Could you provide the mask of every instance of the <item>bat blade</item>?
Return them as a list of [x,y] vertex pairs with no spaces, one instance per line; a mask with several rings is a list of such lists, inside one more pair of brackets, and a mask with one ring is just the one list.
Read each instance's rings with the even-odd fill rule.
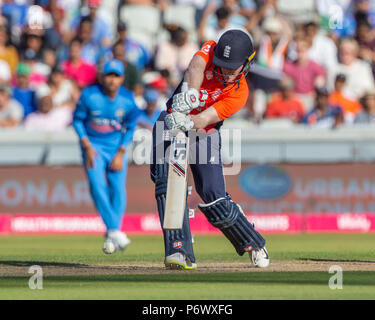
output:
[[189,140],[183,132],[179,132],[172,139],[169,162],[168,179],[166,199],[166,205],[163,225],[163,229],[174,230],[182,229],[184,213],[185,212],[187,188],[187,172],[188,160]]

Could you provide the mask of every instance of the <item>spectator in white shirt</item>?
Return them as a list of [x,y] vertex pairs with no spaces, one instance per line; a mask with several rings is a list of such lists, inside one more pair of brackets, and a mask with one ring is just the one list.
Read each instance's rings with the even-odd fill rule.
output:
[[79,91],[78,87],[73,84],[70,80],[65,78],[64,74],[60,66],[56,65],[52,70],[49,79],[48,84],[51,90],[51,94],[54,106],[57,107],[64,106],[68,106],[73,110],[75,107],[79,97]]
[[316,21],[311,21],[305,25],[305,27],[307,38],[311,45],[308,53],[310,59],[326,68],[334,67],[337,63],[337,49],[336,45],[333,40],[323,34],[319,33],[319,26]]
[[339,48],[339,57],[340,63],[335,66],[328,69],[328,84],[331,90],[333,89],[335,77],[340,73],[345,75],[347,80],[343,92],[348,98],[355,99],[359,99],[363,95],[365,91],[374,87],[374,80],[370,64],[364,61],[358,59],[359,47],[356,41],[352,39],[347,39],[342,41]]

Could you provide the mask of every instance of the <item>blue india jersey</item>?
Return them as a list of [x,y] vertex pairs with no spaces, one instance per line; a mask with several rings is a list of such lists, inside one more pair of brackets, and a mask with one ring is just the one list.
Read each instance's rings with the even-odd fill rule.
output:
[[133,93],[121,86],[116,96],[113,100],[103,92],[103,85],[95,84],[83,90],[75,111],[73,118],[73,125],[80,139],[87,137],[90,142],[104,146],[110,149],[117,149],[121,146],[126,147],[131,143],[140,111],[137,107],[135,102]]

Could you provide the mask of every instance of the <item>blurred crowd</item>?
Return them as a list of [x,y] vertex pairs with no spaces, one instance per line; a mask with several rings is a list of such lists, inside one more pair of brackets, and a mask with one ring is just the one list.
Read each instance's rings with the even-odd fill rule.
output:
[[[138,106],[143,112],[138,125],[147,128],[151,128],[172,92],[179,82],[193,55],[206,40],[217,40],[227,29],[238,28],[251,34],[257,51],[256,60],[247,78],[250,92],[246,107],[235,116],[259,123],[271,119],[283,119],[289,122],[331,128],[375,123],[375,0],[339,0],[293,1],[294,5],[288,9],[288,1],[262,0],[117,0],[110,1],[91,0],[0,0],[0,127],[22,126],[29,130],[62,130],[71,125],[73,111],[83,88],[101,80],[101,70],[104,63],[113,57],[122,61],[125,67],[125,87],[134,92]],[[195,12],[192,17],[193,33],[185,27],[186,23],[161,23],[166,36],[152,46],[133,30],[121,13],[135,5],[156,9],[162,16],[170,6],[188,6]],[[115,4],[115,14],[102,14],[107,3]],[[296,11],[297,2],[302,11]],[[146,25],[149,21],[139,21]]]

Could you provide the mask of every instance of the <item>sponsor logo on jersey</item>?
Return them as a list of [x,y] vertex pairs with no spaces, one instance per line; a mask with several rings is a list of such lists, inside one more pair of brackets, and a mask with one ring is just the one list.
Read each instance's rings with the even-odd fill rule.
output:
[[92,116],[97,116],[101,114],[101,111],[99,110],[91,110],[91,111]]
[[118,109],[117,111],[116,109],[115,115],[116,117],[121,118],[124,116],[125,112],[126,111],[122,109]]
[[106,133],[114,131],[118,131],[122,129],[121,122],[120,124],[117,120],[104,118],[93,118],[89,123],[90,128],[98,132],[105,133]]
[[105,133],[114,132],[113,127],[112,127],[108,125],[100,125],[94,122],[89,122],[89,127],[93,130],[97,132]]
[[177,240],[173,243],[173,248],[176,249],[178,249],[182,247],[182,242]]
[[199,103],[199,107],[204,107],[206,103],[205,99],[206,100],[207,100],[209,96],[206,90],[201,90],[200,93]]
[[212,100],[216,100],[222,92],[220,89],[211,94],[211,96]]

